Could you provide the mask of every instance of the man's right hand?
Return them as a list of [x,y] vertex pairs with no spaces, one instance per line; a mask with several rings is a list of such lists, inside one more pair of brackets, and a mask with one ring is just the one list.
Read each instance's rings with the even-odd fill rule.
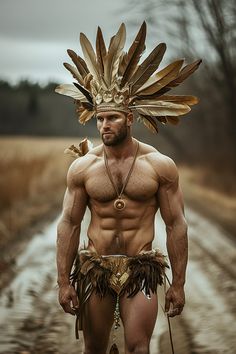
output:
[[75,315],[79,308],[79,304],[77,295],[75,290],[73,286],[69,284],[67,285],[61,285],[59,288],[59,302],[65,312],[70,314]]

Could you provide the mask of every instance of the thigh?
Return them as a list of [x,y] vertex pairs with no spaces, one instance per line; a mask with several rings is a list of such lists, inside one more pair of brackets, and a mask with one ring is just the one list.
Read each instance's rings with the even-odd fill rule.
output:
[[157,294],[151,293],[151,297],[149,300],[142,292],[138,292],[134,297],[128,299],[125,294],[120,300],[120,308],[121,316],[124,327],[124,331],[126,344],[130,347],[135,346],[140,343],[136,342],[144,343],[148,344],[151,338],[155,324],[157,316],[158,309],[158,305]]
[[109,339],[110,332],[113,322],[115,305],[116,301],[114,297],[110,295],[105,296],[107,297],[102,298],[94,292],[90,297],[85,305],[84,310],[83,330],[85,346],[89,352],[102,352],[107,347]]

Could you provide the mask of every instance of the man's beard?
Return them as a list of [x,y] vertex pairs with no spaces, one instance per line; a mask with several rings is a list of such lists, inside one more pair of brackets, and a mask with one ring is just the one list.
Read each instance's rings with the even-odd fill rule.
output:
[[102,135],[102,140],[104,144],[104,145],[109,146],[114,146],[118,145],[124,141],[126,139],[127,135],[127,126],[125,125],[123,126],[122,126],[117,134],[113,133],[112,132],[108,139],[107,140],[106,136]]

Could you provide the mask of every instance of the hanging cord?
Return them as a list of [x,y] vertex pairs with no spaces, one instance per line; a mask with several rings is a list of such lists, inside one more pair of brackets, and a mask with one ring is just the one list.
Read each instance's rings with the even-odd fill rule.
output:
[[119,294],[117,294],[116,304],[114,314],[114,321],[113,338],[113,343],[109,352],[109,354],[119,354],[119,352],[116,342],[116,331],[120,326],[120,315],[119,298]]
[[[165,316],[166,316],[168,325],[169,335],[172,352],[172,354],[175,354],[174,349],[173,339],[171,325],[169,316],[167,315],[162,305],[161,306],[163,311]],[[168,282],[169,286],[171,285],[170,281],[167,275],[166,274],[165,272],[164,274],[164,293],[166,296],[167,290],[166,281]]]
[[139,146],[139,142],[137,142],[136,150],[134,156],[133,161],[124,182],[120,192],[119,192],[117,187],[114,182],[111,172],[109,168],[108,162],[108,158],[105,149],[103,150],[104,152],[104,158],[106,170],[111,183],[112,184],[114,189],[116,192],[118,198],[120,198],[122,195],[125,189],[126,185],[127,185],[133,169],[134,167],[135,162],[137,157]]

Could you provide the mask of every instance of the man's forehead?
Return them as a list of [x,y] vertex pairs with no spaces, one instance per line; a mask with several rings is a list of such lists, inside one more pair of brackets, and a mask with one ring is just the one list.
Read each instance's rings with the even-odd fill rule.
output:
[[103,112],[98,112],[96,115],[96,117],[108,118],[111,117],[118,116],[116,117],[120,116],[124,116],[126,115],[122,112],[116,111],[105,111]]

